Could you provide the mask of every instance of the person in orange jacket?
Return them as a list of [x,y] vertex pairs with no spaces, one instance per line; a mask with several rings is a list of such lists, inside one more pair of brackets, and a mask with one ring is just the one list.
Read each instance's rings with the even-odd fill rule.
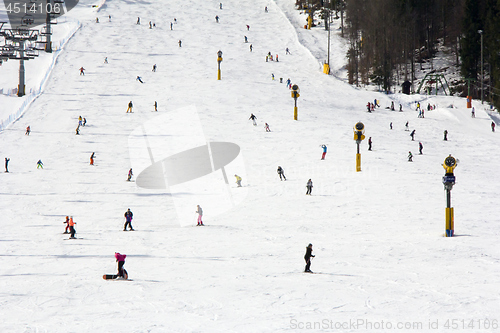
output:
[[90,165],[94,165],[95,152],[93,152],[90,158]]
[[62,222],[66,224],[66,228],[65,229],[64,234],[68,234],[69,232],[70,227],[69,226],[69,216],[66,216],[66,218],[65,222]]
[[71,236],[70,234],[70,239],[74,239],[76,237],[74,236],[76,232],[74,226],[76,224],[73,220],[73,216],[71,216],[68,223],[69,224],[70,232]]

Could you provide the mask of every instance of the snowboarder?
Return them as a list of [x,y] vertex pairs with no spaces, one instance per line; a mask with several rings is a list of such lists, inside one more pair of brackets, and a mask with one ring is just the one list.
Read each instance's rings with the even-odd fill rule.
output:
[[10,172],[8,170],[8,164],[10,160],[11,159],[6,157],[5,160],[5,171],[6,173]]
[[91,155],[90,160],[90,165],[94,165],[95,153],[94,151]]
[[139,76],[137,76],[136,80],[140,82],[141,83],[145,83],[141,80],[143,79]]
[[495,132],[495,127],[496,125],[494,121],[492,121],[491,126],[492,132]]
[[270,132],[271,131],[268,123],[265,123],[265,128],[266,132]]
[[315,255],[312,255],[312,244],[309,244],[306,248],[306,253],[304,257],[306,263],[305,270],[304,272],[313,273],[310,269],[311,263],[311,257],[315,257]]
[[392,131],[393,128],[392,121],[390,124],[390,128]]
[[198,214],[197,225],[198,226],[204,226],[204,225],[202,221],[203,211],[201,207],[199,206],[201,205],[197,205],[197,209],[196,213]]
[[64,225],[65,223],[66,225],[65,229],[64,234],[68,234],[70,229],[69,222],[70,221],[69,216],[66,216],[66,219],[64,223],[63,221]]
[[257,126],[256,119],[258,118],[252,113],[249,119],[250,120],[254,121],[253,122],[253,125],[256,126]]
[[419,144],[419,153],[420,155],[424,153],[422,152],[423,150],[423,145],[420,141]]
[[219,15],[215,16],[216,23],[219,23],[219,16],[217,16]]
[[409,151],[408,158],[408,162],[412,162],[413,155],[412,155],[411,151]]
[[179,47],[182,47],[182,41],[180,40],[178,41]]
[[26,130],[25,135],[28,135],[29,136],[31,131],[30,126],[27,126]]
[[80,75],[85,75],[84,71],[86,70],[82,67],[78,70],[80,70]]
[[324,144],[320,146],[323,150],[323,151],[322,155],[321,160],[324,160],[326,156],[327,150],[327,146]]
[[291,54],[288,47],[286,49],[286,54]]
[[471,113],[471,117],[474,118],[475,118],[475,109],[473,106]]
[[412,141],[414,141],[414,137],[415,133],[416,130],[413,130],[410,135],[412,139]]
[[157,111],[157,101],[155,101],[154,106],[156,113]]
[[128,107],[126,113],[130,113],[128,112],[132,113],[133,104],[131,100],[128,104]]
[[154,64],[152,70],[152,72],[156,72],[157,66],[158,65]]
[[241,183],[242,179],[241,177],[235,174],[236,182],[238,186],[236,187],[242,187]]
[[117,261],[118,263],[118,276],[126,279],[128,276],[127,277],[125,276],[123,267],[125,262],[126,255],[121,254],[117,252],[115,252],[116,263]]
[[70,239],[74,239],[76,231],[74,225],[75,227],[76,222],[73,221],[73,216],[71,216],[68,223],[70,231]]
[[371,137],[369,137],[368,142],[368,150],[371,151],[372,149],[372,141]]
[[448,132],[446,129],[444,132],[444,139],[442,140],[447,141],[447,138]]
[[127,231],[127,226],[129,226],[130,230],[133,231],[135,231],[134,230],[131,223],[133,218],[133,214],[129,208],[125,213],[124,216],[126,220],[126,222],[124,226],[124,230],[122,231]]
[[136,24],[139,25],[140,25],[140,17],[138,17],[137,20]]
[[253,48],[252,44],[250,44],[250,48],[249,46],[250,52],[252,52]]
[[37,163],[37,170],[39,168],[43,169],[43,164],[41,160],[40,159]]
[[130,181],[133,175],[132,168],[130,168],[128,174],[127,181]]
[[405,131],[409,131],[409,123],[407,120],[405,127],[406,127],[405,130]]
[[277,172],[280,178],[280,182],[281,181],[284,179],[286,182],[286,178],[284,172],[284,171],[281,166],[278,166]]
[[307,183],[306,188],[307,188],[306,195],[311,195],[312,193],[313,184],[311,179],[309,179]]

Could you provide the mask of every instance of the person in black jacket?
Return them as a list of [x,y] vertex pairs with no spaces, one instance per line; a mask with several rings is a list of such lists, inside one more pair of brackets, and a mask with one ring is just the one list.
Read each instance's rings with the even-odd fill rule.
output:
[[311,262],[311,257],[315,257],[315,255],[312,255],[312,244],[309,244],[306,248],[306,253],[304,257],[305,261],[306,261],[305,272],[314,273],[310,270]]
[[132,228],[131,222],[133,218],[133,214],[129,208],[125,213],[124,216],[126,220],[126,222],[124,226],[124,231],[127,231],[127,226],[129,226],[130,230],[133,231],[134,231],[133,226]]
[[278,166],[277,172],[280,178],[280,180],[283,180],[283,178],[286,182],[286,178],[284,172],[284,171],[281,166]]

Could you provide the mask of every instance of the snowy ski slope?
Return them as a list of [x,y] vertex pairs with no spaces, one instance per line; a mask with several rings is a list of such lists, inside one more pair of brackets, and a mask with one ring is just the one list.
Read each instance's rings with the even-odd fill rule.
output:
[[[244,332],[323,331],[327,332],[450,331],[452,322],[473,332],[497,331],[500,265],[498,199],[499,136],[490,129],[491,117],[475,100],[476,118],[472,119],[464,99],[444,96],[386,95],[355,88],[336,78],[343,74],[345,44],[332,32],[332,77],[321,72],[326,40],[325,30],[302,30],[303,16],[293,10],[293,0],[224,1],[222,11],[218,1],[107,1],[97,13],[86,0],[67,15],[83,25],[63,48],[42,94],[19,120],[0,133],[0,158],[10,157],[9,171],[0,175],[0,317],[1,332]],[[228,189],[219,171],[171,190],[141,188],[125,180],[130,167],[134,169],[134,180],[150,163],[213,141],[236,143],[241,149],[237,159],[227,166]],[[444,238],[446,202],[441,177],[445,174],[441,164],[450,153],[461,161],[455,171],[457,182],[452,192],[456,237]],[[366,139],[362,144],[362,172],[355,173],[355,145],[352,128],[360,120],[366,125]],[[102,275],[115,273],[114,251],[124,253],[130,281],[104,281]],[[293,121],[293,100],[281,77],[300,86],[299,121]],[[78,239],[69,241],[63,233],[65,215],[74,216]],[[305,246],[314,245],[313,274],[303,274]],[[133,210],[135,232],[122,232],[126,208]],[[438,106],[420,119],[414,109],[414,101]],[[203,206],[205,227],[196,227],[196,204]],[[222,81],[217,81],[217,50],[223,50]],[[379,99],[382,107],[367,114],[365,104]],[[314,184],[312,196],[305,196],[305,184],[310,177]],[[392,101],[403,106],[404,113],[385,109]],[[79,116],[87,118],[87,125],[75,136]],[[279,54],[280,62],[265,62],[266,53]],[[417,134],[413,142],[404,126],[407,120]],[[288,181],[280,181],[275,169],[282,165]],[[243,188],[236,188],[234,173],[243,176]],[[321,144],[329,145],[326,160],[321,161]],[[256,128],[248,118],[252,112],[258,117]],[[88,165],[91,153],[96,153],[96,166]],[[17,107],[7,103],[2,95],[0,108]],[[368,136],[373,138],[373,151],[367,151]],[[185,160],[185,168],[196,166],[196,160]],[[418,155],[418,141],[424,144],[424,155]],[[133,113],[126,113],[127,103],[133,100]],[[35,167],[39,158],[45,163],[43,171]],[[407,162],[408,150],[414,154],[414,163]],[[441,140],[446,128],[450,141]],[[18,80],[10,71],[8,82]],[[28,124],[32,135],[23,135]],[[272,132],[263,130],[267,121]],[[141,75],[144,85],[134,80]],[[149,20],[157,25],[149,30]]]

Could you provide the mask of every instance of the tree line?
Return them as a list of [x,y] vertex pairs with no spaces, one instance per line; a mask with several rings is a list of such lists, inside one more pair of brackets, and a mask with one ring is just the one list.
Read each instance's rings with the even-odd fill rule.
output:
[[[456,65],[460,68],[461,79],[453,84],[453,92],[465,97],[470,92],[473,98],[481,99],[481,83],[484,88],[483,93],[484,99],[491,102],[499,109],[500,101],[500,0],[296,0],[296,6],[300,9],[306,8],[312,12],[321,11],[320,17],[333,19],[338,18],[342,19],[342,34],[349,42],[347,61],[348,80],[350,84],[359,85],[377,84],[386,92],[397,90],[404,81],[409,81],[416,89],[416,70],[425,67],[427,73],[440,73],[445,75],[452,69],[435,67],[434,58],[440,46],[452,56]],[[481,67],[481,35],[483,39],[483,67]],[[481,68],[484,74],[481,78]]]

